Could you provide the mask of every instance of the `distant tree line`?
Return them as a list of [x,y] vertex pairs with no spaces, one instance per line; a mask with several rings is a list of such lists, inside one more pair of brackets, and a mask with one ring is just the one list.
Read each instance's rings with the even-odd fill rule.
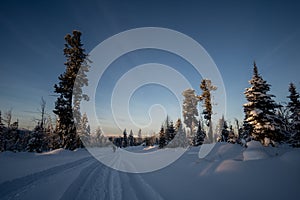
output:
[[126,147],[143,145],[144,146],[149,146],[158,145],[158,138],[155,134],[151,136],[142,136],[142,130],[140,129],[139,128],[137,136],[134,136],[134,134],[132,130],[131,129],[129,134],[128,136],[127,131],[128,130],[124,129],[123,134],[123,136],[112,136],[108,137],[108,140],[113,143],[116,147],[122,148],[126,148]]

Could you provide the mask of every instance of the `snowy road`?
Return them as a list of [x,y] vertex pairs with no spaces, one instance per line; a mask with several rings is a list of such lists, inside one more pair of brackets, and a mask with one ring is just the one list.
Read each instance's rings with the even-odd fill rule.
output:
[[126,199],[136,200],[141,199],[155,199],[159,200],[163,198],[156,192],[137,174],[134,175],[117,171],[107,167],[97,161],[96,161],[83,170],[71,185],[67,189],[63,195],[61,199],[65,200],[70,199],[109,199],[113,199],[117,200]]
[[199,148],[192,148],[178,160],[169,166],[155,172],[140,174],[125,173],[114,170],[104,165],[94,158],[85,149],[74,152],[62,150],[51,154],[16,153],[6,152],[0,154],[0,200],[16,199],[33,200],[37,199],[50,200],[83,200],[88,199],[111,200],[146,200],[150,199],[161,200],[192,199],[230,199],[296,199],[300,185],[299,179],[300,159],[300,149],[289,150],[254,148],[250,148],[246,151],[237,145],[223,144],[218,144],[205,159],[198,159]]
[[121,172],[112,169],[102,164],[97,160],[90,156],[79,159],[75,161],[57,166],[19,178],[10,181],[6,181],[0,184],[0,196],[2,200],[11,199],[40,199],[47,200],[60,199],[64,200],[71,199],[73,200],[78,199],[112,199],[116,200],[129,199],[135,200],[142,199],[162,199],[159,193],[155,192],[150,185],[149,185],[142,179],[140,175],[136,174],[135,175]]

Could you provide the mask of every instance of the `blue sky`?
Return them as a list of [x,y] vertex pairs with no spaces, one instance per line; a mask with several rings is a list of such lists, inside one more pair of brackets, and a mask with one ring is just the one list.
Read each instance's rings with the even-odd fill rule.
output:
[[[271,93],[276,94],[276,101],[287,101],[288,90],[288,84],[292,81],[300,88],[299,76],[300,72],[300,28],[299,24],[300,14],[300,4],[296,1],[154,1],[85,1],[81,0],[73,1],[37,1],[30,0],[26,1],[4,0],[0,3],[1,61],[0,86],[0,110],[4,111],[13,108],[14,119],[18,118],[22,127],[32,127],[32,118],[37,116],[30,112],[38,110],[41,95],[47,100],[47,109],[50,114],[54,106],[53,85],[58,82],[57,78],[65,69],[63,64],[65,60],[63,54],[64,36],[76,28],[84,34],[82,38],[86,51],[89,52],[102,41],[115,34],[129,29],[141,27],[164,27],[179,31],[191,37],[200,43],[210,55],[218,67],[224,80],[227,97],[227,117],[230,121],[235,117],[243,119],[243,112],[242,105],[245,101],[243,91],[248,85],[248,81],[251,77],[253,60],[255,60],[263,77],[272,85]],[[136,52],[131,55],[125,56],[117,60],[107,73],[107,79],[112,80],[136,65],[149,62],[161,62],[178,68],[182,61],[173,55],[161,54],[157,51],[147,55],[147,52]],[[148,106],[161,100],[163,104],[173,98],[164,88],[146,86],[136,91],[133,97],[136,100],[130,103],[138,105],[142,100],[147,99],[138,109],[132,111],[133,116],[137,110],[147,110]],[[197,91],[201,77],[195,76],[191,70],[180,70],[190,80]],[[112,87],[113,81],[105,87],[101,88],[97,97],[101,97]],[[143,93],[154,94],[147,98],[141,98]],[[116,64],[122,63],[123,69]],[[136,113],[136,117],[144,115]],[[164,98],[157,98],[156,94]],[[99,105],[103,104],[100,99]]]

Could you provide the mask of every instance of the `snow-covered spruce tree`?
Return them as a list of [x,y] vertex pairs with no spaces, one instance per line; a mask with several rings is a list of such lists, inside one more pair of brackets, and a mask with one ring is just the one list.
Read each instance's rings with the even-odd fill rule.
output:
[[170,142],[167,147],[171,148],[175,148],[180,147],[184,148],[188,147],[189,143],[184,129],[182,123],[178,123],[181,121],[177,121],[176,126],[177,124],[176,133],[174,137]]
[[221,132],[220,142],[227,142],[228,141],[229,133],[227,122],[224,120],[223,125]]
[[61,144],[60,146],[67,149],[73,150],[79,147],[80,143],[78,142],[79,138],[76,132],[75,124],[80,122],[81,116],[80,112],[79,112],[81,100],[88,100],[88,96],[82,93],[82,87],[89,85],[88,84],[88,80],[86,74],[89,70],[86,60],[87,54],[85,54],[85,51],[82,46],[81,39],[81,32],[77,31],[73,31],[73,35],[72,36],[68,34],[65,37],[66,45],[65,43],[64,54],[67,60],[65,63],[66,69],[64,73],[59,76],[59,83],[54,85],[54,92],[58,94],[57,102],[56,100],[55,104],[55,108],[53,112],[58,116],[59,122],[59,126],[58,133],[60,137]]
[[142,136],[142,132],[140,128],[138,131],[137,145],[141,145],[143,141]]
[[167,145],[169,143],[170,133],[169,135],[170,127],[169,117],[167,114],[167,117],[164,123],[164,134],[165,144]]
[[175,137],[176,133],[175,127],[174,126],[173,121],[171,121],[170,122],[169,117],[168,115],[165,121],[163,126],[164,130],[164,137],[166,145]]
[[129,146],[134,146],[134,139],[133,132],[131,129],[130,132],[128,139],[129,143]]
[[198,110],[197,107],[199,100],[195,93],[195,90],[191,89],[186,89],[182,94],[184,97],[183,105],[182,109],[183,115],[183,120],[187,128],[189,128],[190,132],[190,135],[193,135],[193,132],[195,127],[197,123]]
[[227,142],[232,143],[232,144],[236,143],[237,139],[237,138],[234,132],[233,127],[231,124],[229,128],[228,138]]
[[166,144],[165,131],[163,126],[161,126],[161,129],[159,133],[159,148],[164,148]]
[[127,133],[126,129],[124,129],[123,134],[123,146],[125,149],[128,145],[128,140]]
[[185,128],[183,128],[183,124],[180,124],[180,125],[177,132],[175,137],[178,138],[179,144],[178,142],[179,147],[181,147],[185,148],[189,146],[189,141],[186,134]]
[[271,143],[271,145],[282,140],[282,136],[280,128],[280,121],[276,114],[276,109],[278,106],[273,99],[274,95],[268,94],[270,89],[270,85],[266,82],[258,72],[256,64],[254,63],[252,79],[249,82],[251,85],[244,93],[248,103],[244,104],[245,120],[245,126],[244,124],[245,131],[248,131],[253,139],[259,141],[264,145],[267,146]]
[[47,142],[48,142],[45,132],[41,127],[41,126],[40,122],[35,128],[31,134],[30,134],[28,143],[26,149],[27,151],[31,152],[35,152],[40,153],[48,149],[48,145],[49,146]]
[[206,124],[209,128],[208,134],[207,135],[207,139],[209,143],[213,142],[213,135],[211,117],[213,113],[212,108],[212,106],[211,91],[215,91],[217,88],[217,87],[212,85],[211,80],[205,79],[204,79],[201,81],[200,88],[202,90],[202,94],[199,96],[198,97],[200,101],[204,101],[204,108],[205,108],[203,112],[204,116],[205,121],[206,119]]
[[299,98],[300,98],[299,94],[296,90],[296,88],[294,84],[292,83],[290,83],[289,89],[290,95],[288,96],[289,100],[287,107],[290,113],[289,118],[290,123],[289,130],[291,133],[290,143],[295,147],[300,147],[300,103]]
[[164,123],[165,136],[166,144],[168,144],[169,140],[169,136],[170,138],[169,133],[170,124],[169,120],[169,116],[167,114],[167,117]]
[[199,119],[198,124],[198,126],[197,131],[194,137],[193,141],[193,145],[196,146],[202,145],[206,136],[205,132],[203,130],[201,125],[201,121]]
[[176,134],[175,127],[174,129],[173,121],[170,121],[168,129],[168,136],[167,141],[168,143],[173,140]]
[[91,133],[90,132],[90,124],[89,126],[88,118],[86,113],[84,113],[81,118],[80,122],[77,127],[77,131],[78,135],[79,136],[81,140],[77,140],[78,142],[77,146],[79,147],[83,147],[84,143],[83,145],[82,141],[87,144],[88,144]]
[[116,141],[114,142],[117,147],[122,148],[123,146],[123,137],[120,136],[114,140]]

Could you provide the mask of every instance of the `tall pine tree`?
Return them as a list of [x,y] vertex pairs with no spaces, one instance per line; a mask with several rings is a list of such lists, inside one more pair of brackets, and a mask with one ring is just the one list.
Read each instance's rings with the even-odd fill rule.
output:
[[258,72],[256,64],[254,63],[252,79],[249,82],[251,85],[244,93],[248,103],[244,104],[245,119],[245,123],[244,128],[248,129],[248,130],[253,139],[260,141],[263,145],[267,146],[271,143],[278,142],[282,140],[278,117],[276,115],[276,109],[278,106],[272,98],[276,96],[267,93],[270,91],[270,84],[267,83]]
[[206,124],[208,127],[209,128],[207,138],[208,142],[210,143],[214,141],[212,129],[212,122],[211,117],[213,113],[212,107],[212,103],[211,92],[217,90],[217,87],[212,85],[211,81],[212,80],[204,79],[201,81],[200,88],[202,90],[202,94],[199,96],[198,97],[200,101],[204,101],[204,107],[205,109],[203,111],[205,121],[206,119]]
[[124,129],[123,134],[123,146],[125,149],[128,145],[128,140],[127,133],[126,129]]
[[229,134],[227,122],[224,120],[223,125],[221,132],[221,137],[220,141],[223,142],[227,142],[228,140]]
[[129,143],[129,146],[134,146],[134,139],[133,132],[131,129],[130,132],[128,139]]
[[171,142],[174,138],[176,134],[174,126],[173,121],[170,121],[168,129],[168,138],[167,139],[168,143]]
[[139,128],[138,132],[137,145],[141,145],[143,141],[142,134],[141,128],[140,130]]
[[205,132],[202,129],[201,125],[201,121],[199,119],[198,124],[198,126],[197,131],[193,140],[193,145],[196,146],[202,145],[206,136]]
[[169,142],[170,134],[169,130],[170,132],[170,126],[169,117],[167,114],[167,117],[164,123],[164,135],[165,143],[168,144]]
[[165,127],[161,126],[161,129],[159,133],[159,148],[164,148],[166,145],[166,138],[164,128]]
[[180,119],[178,119],[176,125],[175,133],[176,131],[176,133],[174,137],[169,143],[167,146],[169,148],[176,148],[180,147],[185,148],[189,146],[189,144],[188,140],[186,136],[186,134]]
[[73,35],[67,34],[65,38],[66,43],[64,50],[64,54],[67,60],[65,63],[66,69],[64,73],[59,76],[59,83],[54,85],[54,92],[58,94],[57,102],[56,100],[55,104],[55,108],[53,112],[58,116],[59,124],[58,133],[60,137],[61,147],[72,150],[80,146],[79,137],[76,131],[76,124],[80,125],[81,115],[79,111],[81,100],[88,100],[88,96],[82,93],[82,87],[87,86],[88,84],[88,80],[86,74],[89,70],[86,60],[87,55],[85,51],[81,42],[81,32],[77,31],[73,31]]
[[185,124],[190,131],[190,135],[193,135],[194,133],[194,129],[197,124],[197,121],[198,111],[197,107],[199,100],[196,95],[195,92],[195,90],[191,89],[187,89],[181,94],[184,96],[184,100],[182,108],[183,116],[183,120]]
[[292,82],[289,87],[290,96],[289,94],[288,98],[290,99],[288,103],[287,107],[290,113],[289,119],[290,123],[289,129],[291,133],[291,141],[292,145],[296,147],[300,147],[300,107],[299,94],[296,90],[296,88],[294,84]]

